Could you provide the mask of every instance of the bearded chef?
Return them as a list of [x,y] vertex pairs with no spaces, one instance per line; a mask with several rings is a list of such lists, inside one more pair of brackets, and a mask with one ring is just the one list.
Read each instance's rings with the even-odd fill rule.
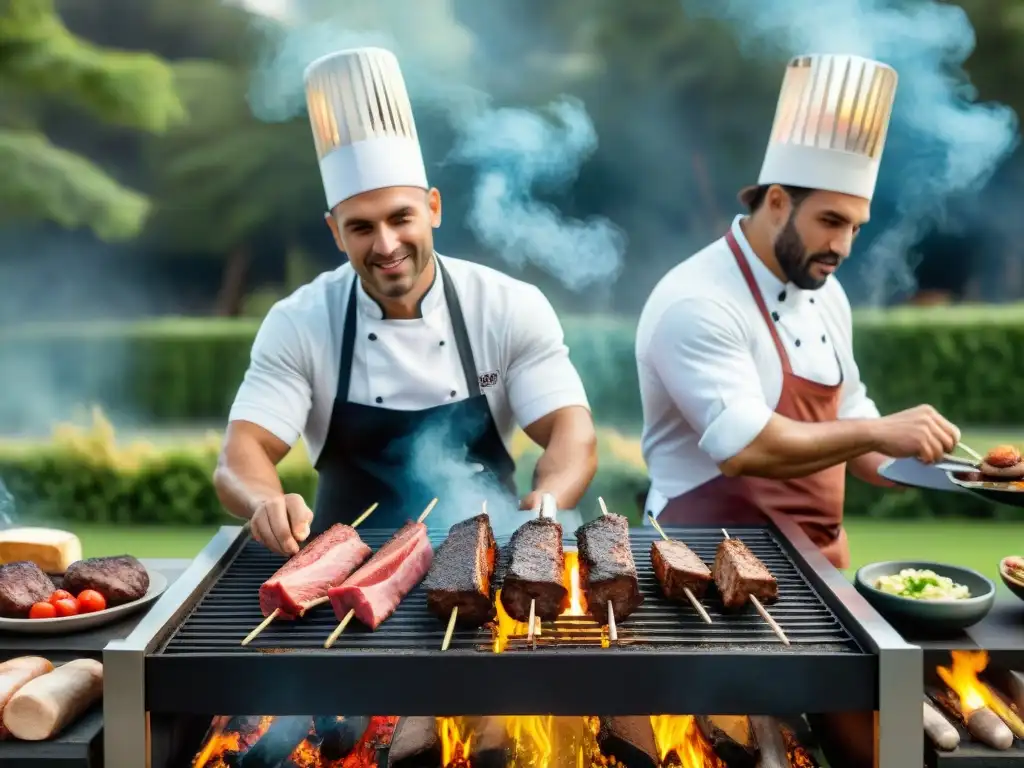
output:
[[853,355],[850,302],[833,273],[850,254],[854,239],[868,218],[897,83],[896,71],[883,64],[851,56],[817,55],[794,58],[786,70],[770,140],[757,185],[740,192],[750,214],[737,216],[725,236],[672,269],[655,288],[644,307],[638,326],[636,349],[644,420],[642,450],[652,478],[645,509],[666,524],[713,524],[763,522],[764,513],[791,516],[837,568],[848,568],[851,558],[842,524],[846,467],[857,478],[887,486],[876,470],[887,457],[915,457],[933,463],[958,443],[959,430],[926,404],[882,418],[864,387]]
[[[507,450],[517,425],[544,450],[534,473],[534,489],[519,506],[537,509],[541,493],[552,493],[559,507],[574,507],[597,470],[595,430],[580,377],[570,361],[561,326],[549,302],[537,288],[484,266],[435,254],[432,232],[441,222],[441,196],[428,184],[409,99],[396,56],[380,48],[363,48],[333,53],[310,64],[305,73],[307,103],[327,202],[326,222],[349,263],[322,275],[273,306],[260,327],[251,352],[251,361],[231,410],[226,438],[214,479],[220,500],[234,515],[251,520],[252,534],[270,549],[290,556],[308,536],[339,522],[348,523],[375,502],[374,527],[397,528],[437,495],[445,503],[445,484],[469,478],[474,487],[483,487],[483,477],[515,499],[514,462]],[[275,468],[301,435],[319,475],[314,511],[296,494],[285,494]],[[480,510],[475,499],[472,507],[452,511],[467,518]],[[444,475],[451,463],[461,464],[454,476]]]

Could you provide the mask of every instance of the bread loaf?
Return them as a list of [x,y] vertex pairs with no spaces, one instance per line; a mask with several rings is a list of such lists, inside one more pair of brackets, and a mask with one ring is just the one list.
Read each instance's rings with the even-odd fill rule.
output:
[[63,530],[46,528],[23,527],[0,531],[0,564],[22,561],[29,561],[34,563],[43,571],[50,574],[63,574],[70,564],[82,559],[82,549],[80,539],[74,534]]

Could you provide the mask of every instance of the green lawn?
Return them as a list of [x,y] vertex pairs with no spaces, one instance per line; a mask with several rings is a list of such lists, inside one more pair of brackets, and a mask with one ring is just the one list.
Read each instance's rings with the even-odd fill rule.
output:
[[[854,565],[849,574],[865,563],[883,560],[910,558],[952,563],[973,568],[987,575],[999,584],[997,566],[1000,559],[1009,554],[1024,554],[1024,543],[1018,544],[1024,533],[1024,522],[952,521],[922,520],[918,522],[895,522],[853,519],[847,523]],[[216,528],[145,527],[84,525],[72,527],[82,540],[86,557],[128,553],[141,557],[191,558],[208,542]]]

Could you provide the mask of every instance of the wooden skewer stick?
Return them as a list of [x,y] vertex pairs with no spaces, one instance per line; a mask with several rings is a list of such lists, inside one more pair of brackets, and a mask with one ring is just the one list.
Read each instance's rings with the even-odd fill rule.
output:
[[608,616],[609,638],[611,642],[617,642],[618,640],[617,630],[613,608],[613,604],[612,600],[608,600]]
[[[246,646],[271,624],[280,614],[280,609],[276,609],[267,617],[248,635],[243,640],[241,645]],[[315,600],[302,604],[298,616],[303,617],[306,612],[312,608],[323,604],[330,601],[328,597],[324,596]],[[369,517],[372,512],[379,506],[379,502],[374,502],[371,506],[364,511],[351,525],[352,528],[356,528]]]
[[446,632],[442,643],[441,650],[445,652],[448,648],[455,628],[458,611],[458,606],[454,606],[452,610]]
[[435,497],[421,514],[416,523],[423,523],[424,521],[436,505],[438,502],[438,498]]
[[602,497],[598,496],[598,501],[601,511],[602,516],[605,516],[609,514],[605,503]]
[[[770,615],[757,597],[753,595],[749,595],[750,600],[763,619],[767,622],[774,632],[785,645],[790,645],[790,641],[782,629]],[[727,539],[731,538],[727,530],[722,528],[723,535]]]
[[980,463],[984,461],[984,457],[977,452],[973,449],[962,442],[958,442],[956,446],[969,455],[978,462]]
[[528,644],[535,647],[535,641],[534,637],[535,631],[535,599],[531,599],[529,616],[527,640]]
[[[712,624],[711,618],[693,592],[687,587],[683,587],[684,593],[694,608],[705,623]],[[669,540],[669,538],[655,518],[652,512],[648,511],[648,516],[654,528],[664,540]]]
[[324,648],[327,649],[331,648],[335,642],[350,622],[354,615],[354,609],[350,609],[343,619],[335,629],[328,637],[324,644]]

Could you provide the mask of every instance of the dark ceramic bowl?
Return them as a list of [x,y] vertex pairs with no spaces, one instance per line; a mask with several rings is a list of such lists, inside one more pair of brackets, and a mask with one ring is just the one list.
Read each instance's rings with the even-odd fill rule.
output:
[[1009,558],[1003,558],[999,564],[999,571],[1002,581],[1013,594],[1024,601],[1024,582],[1016,580],[1004,569],[1004,563]]
[[[990,579],[971,569],[958,566],[926,561],[889,561],[864,565],[855,575],[855,587],[889,623],[918,632],[944,633],[962,630],[979,622],[988,614],[994,604],[996,592],[994,583]],[[880,591],[874,585],[880,577],[894,575],[905,569],[930,570],[968,588],[971,597],[961,600],[919,600],[894,595]]]

